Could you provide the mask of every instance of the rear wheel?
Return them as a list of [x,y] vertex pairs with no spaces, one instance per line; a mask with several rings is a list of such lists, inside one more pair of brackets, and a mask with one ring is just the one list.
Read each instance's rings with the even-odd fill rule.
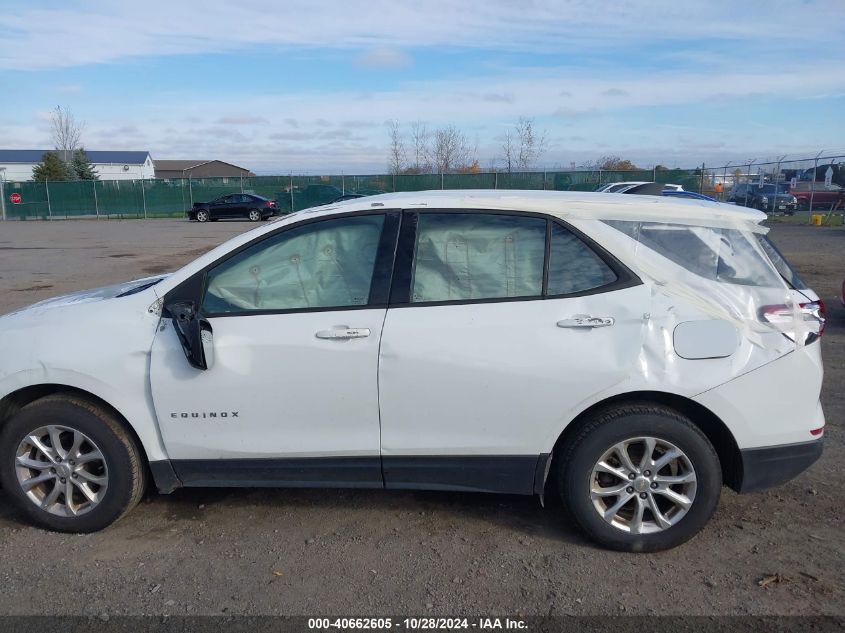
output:
[[257,209],[251,209],[249,212],[248,216],[250,221],[256,222],[261,220],[261,212]]
[[0,481],[15,503],[33,523],[48,529],[65,532],[93,532],[104,528],[120,518],[135,506],[143,494],[146,476],[140,451],[134,440],[111,414],[96,405],[76,397],[56,395],[37,400],[23,408],[6,423],[0,433]]
[[210,218],[208,211],[204,210],[199,210],[196,214],[196,218],[198,222],[205,222],[209,220]]
[[635,552],[657,551],[677,546],[694,536],[706,524],[716,507],[721,491],[721,470],[718,458],[708,439],[689,419],[670,409],[658,405],[630,404],[604,410],[587,422],[574,439],[561,452],[558,467],[559,486],[563,502],[580,528],[595,541],[613,549]]

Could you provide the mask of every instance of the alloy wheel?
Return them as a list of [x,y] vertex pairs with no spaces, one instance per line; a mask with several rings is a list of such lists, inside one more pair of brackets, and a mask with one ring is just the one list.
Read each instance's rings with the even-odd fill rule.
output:
[[19,484],[26,497],[43,511],[62,517],[75,517],[85,514],[94,508],[104,499],[108,486],[108,468],[102,451],[88,436],[77,430],[65,426],[51,425],[35,429],[20,442],[15,457],[15,470]]
[[696,473],[690,460],[681,449],[667,441],[653,437],[633,437],[618,443],[609,448],[594,465],[589,481],[592,505],[605,522],[622,531],[633,534],[646,534],[664,531],[675,525],[687,514],[695,499],[697,484]]

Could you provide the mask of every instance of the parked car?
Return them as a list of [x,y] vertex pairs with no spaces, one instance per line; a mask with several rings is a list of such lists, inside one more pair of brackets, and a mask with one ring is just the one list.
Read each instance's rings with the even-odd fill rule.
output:
[[[597,192],[608,193],[625,193],[629,190],[641,185],[653,184],[649,181],[629,181],[627,182],[609,183],[597,189]],[[678,191],[683,191],[683,186],[675,184],[665,183],[663,185],[663,190]]]
[[845,187],[845,164],[834,164],[820,164],[814,168],[812,167],[805,170],[801,175],[800,180],[805,181],[825,182],[828,169],[831,169],[831,182],[840,186]]
[[240,193],[234,193],[222,196],[210,202],[197,202],[193,204],[193,208],[187,212],[188,219],[202,222],[236,218],[247,219],[255,222],[268,219],[276,213],[276,202],[254,194]]
[[796,198],[799,210],[810,210],[811,202],[813,208],[823,207],[828,209],[837,204],[841,206],[845,206],[845,188],[835,184],[826,185],[822,182],[816,182],[798,181],[796,185],[791,187],[789,193]]
[[358,199],[366,196],[365,194],[355,193],[349,193],[342,195],[335,199],[330,202],[330,204],[333,203],[341,202],[349,200]]
[[49,300],[0,318],[0,484],[26,517],[44,528],[69,532],[98,531],[126,514],[142,497],[148,476],[161,493],[183,486],[296,486],[479,491],[540,496],[556,491],[579,528],[606,547],[635,552],[660,550],[684,542],[702,529],[718,504],[722,484],[744,493],[784,483],[811,465],[821,455],[824,419],[819,399],[822,377],[819,346],[794,308],[790,287],[757,242],[763,212],[703,201],[540,191],[439,191],[382,195],[290,215],[236,237],[173,273]]
[[737,204],[753,208],[770,213],[779,212],[792,216],[798,208],[798,201],[792,194],[787,191],[787,185],[781,184],[766,183],[761,186],[757,183],[740,183],[734,187],[729,195],[728,201]]
[[706,195],[700,193],[682,190],[666,190],[664,189],[661,195],[670,197],[694,199],[712,202],[718,202],[718,200]]

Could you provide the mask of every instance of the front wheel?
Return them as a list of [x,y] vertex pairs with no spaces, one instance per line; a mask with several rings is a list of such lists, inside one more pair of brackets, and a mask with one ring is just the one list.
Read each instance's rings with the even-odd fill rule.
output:
[[5,424],[0,433],[0,482],[15,503],[32,522],[47,529],[65,532],[93,532],[104,528],[120,518],[135,506],[143,494],[146,476],[141,453],[135,441],[110,412],[87,401],[71,395],[56,395],[43,398],[24,407]]
[[687,417],[660,405],[630,404],[607,409],[590,419],[571,442],[562,450],[558,460],[558,482],[564,504],[580,528],[592,539],[609,548],[632,552],[647,552],[668,549],[689,540],[706,524],[718,504],[722,484],[720,463],[713,447],[705,435]]

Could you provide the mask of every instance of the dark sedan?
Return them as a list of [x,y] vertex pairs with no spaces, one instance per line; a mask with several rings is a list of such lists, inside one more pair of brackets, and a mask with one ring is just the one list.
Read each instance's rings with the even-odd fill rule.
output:
[[235,193],[225,195],[209,202],[200,202],[194,203],[193,208],[187,213],[188,219],[202,222],[233,218],[248,219],[255,222],[264,220],[276,214],[277,210],[275,202],[254,194]]
[[736,185],[729,198],[729,201],[741,205],[754,208],[769,213],[778,212],[790,215],[794,214],[798,207],[797,199],[785,190],[785,185],[778,185],[767,183],[761,186],[753,183]]

